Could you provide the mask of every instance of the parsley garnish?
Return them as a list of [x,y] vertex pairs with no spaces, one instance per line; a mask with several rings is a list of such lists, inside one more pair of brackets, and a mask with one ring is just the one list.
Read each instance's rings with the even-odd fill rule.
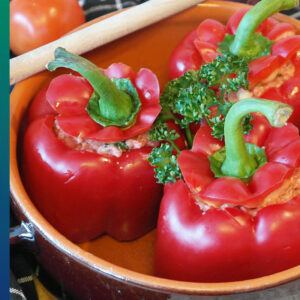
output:
[[148,160],[153,167],[155,167],[155,176],[158,182],[164,184],[170,182],[175,182],[176,180],[181,178],[181,173],[177,161],[177,156],[180,152],[180,150],[177,146],[174,141],[179,138],[179,134],[173,129],[170,130],[167,125],[167,124],[160,120],[158,120],[153,128],[149,133],[149,137],[150,141],[155,141],[164,142],[158,147],[153,149],[149,156]]
[[212,87],[217,86],[220,92],[219,101],[220,99],[221,104],[229,94],[233,92],[237,92],[241,88],[248,89],[249,82],[248,81],[248,64],[246,60],[238,57],[231,54],[226,54],[217,57],[213,62],[202,66],[199,72],[199,77],[207,83],[208,87]]
[[163,121],[158,120],[155,124],[153,128],[150,130],[149,135],[149,140],[152,141],[168,141],[170,142],[175,140],[180,137],[179,136],[179,135],[174,129],[170,130],[167,125],[168,124],[161,122]]
[[[177,157],[180,151],[174,142],[179,136],[175,130],[170,130],[164,122],[167,120],[173,120],[185,131],[188,144],[191,148],[193,139],[190,128],[190,124],[194,123],[198,123],[205,120],[212,129],[212,135],[219,139],[223,139],[224,135],[224,119],[229,109],[233,105],[228,100],[230,94],[237,91],[241,88],[248,88],[248,66],[246,60],[237,57],[226,53],[224,56],[218,56],[213,62],[203,66],[200,70],[195,70],[189,71],[179,78],[171,81],[167,84],[164,91],[161,96],[160,102],[162,107],[162,112],[154,127],[149,134],[150,141],[157,141],[163,143],[158,147],[153,149],[148,159],[151,165],[155,167],[155,171],[156,177],[159,183],[164,183],[173,182],[182,177],[177,161]],[[217,105],[217,114],[212,116],[211,107]],[[249,128],[249,118],[244,118],[245,128]]]
[[150,154],[148,159],[151,165],[155,167],[155,175],[157,179],[158,183],[164,184],[170,182],[175,182],[176,180],[181,178],[181,173],[177,161],[177,156],[173,154],[174,149],[171,145],[167,143],[162,143],[158,148],[154,148]]
[[126,143],[125,141],[122,141],[114,143],[115,146],[121,150],[124,151],[128,150],[129,148]]
[[[204,120],[211,126],[213,136],[219,139],[223,139],[224,123],[224,118],[232,104],[231,102],[228,102],[228,97],[231,93],[236,92],[241,88],[248,89],[248,65],[246,60],[230,54],[226,54],[217,58],[212,62],[202,66],[201,70],[196,70],[189,71],[179,78],[171,81],[167,85],[161,97],[161,104],[163,108],[163,112],[173,116],[176,123],[189,134],[189,125]],[[217,114],[212,118],[210,108],[215,105],[219,108]],[[249,127],[246,119],[245,123],[246,127]],[[180,115],[177,118],[173,115]],[[218,87],[217,91],[214,87]]]

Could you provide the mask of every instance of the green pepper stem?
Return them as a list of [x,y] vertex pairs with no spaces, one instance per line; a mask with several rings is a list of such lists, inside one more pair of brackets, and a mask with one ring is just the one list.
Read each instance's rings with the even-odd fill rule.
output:
[[230,47],[230,51],[234,54],[240,56],[245,56],[249,49],[251,39],[255,31],[263,21],[273,14],[278,12],[282,10],[291,9],[299,5],[299,0],[262,0],[257,4],[249,11],[245,15],[239,25],[233,42]]
[[174,141],[170,140],[168,140],[168,141],[172,147],[176,150],[177,154],[180,154],[181,151]]
[[193,138],[191,130],[189,126],[185,128],[185,133],[186,139],[189,149],[192,148],[193,140]]
[[292,108],[284,103],[262,99],[252,98],[248,98],[235,103],[230,109],[225,119],[224,133],[225,137],[225,141],[226,157],[221,168],[223,175],[241,178],[247,178],[252,174],[258,165],[253,156],[248,153],[244,140],[243,135],[242,120],[247,114],[251,113],[258,112],[264,115],[272,126],[277,127],[283,127],[292,113]]
[[77,55],[71,53],[62,48],[57,48],[55,51],[55,60],[51,61],[47,66],[48,70],[53,71],[60,67],[64,67],[75,71],[82,75],[86,79],[87,79],[94,89],[94,93],[93,96],[99,98],[98,105],[98,110],[102,121],[98,123],[105,127],[113,125],[121,127],[127,127],[132,123],[139,108],[135,107],[131,98],[128,94],[118,89],[114,83],[95,65],[86,59]]

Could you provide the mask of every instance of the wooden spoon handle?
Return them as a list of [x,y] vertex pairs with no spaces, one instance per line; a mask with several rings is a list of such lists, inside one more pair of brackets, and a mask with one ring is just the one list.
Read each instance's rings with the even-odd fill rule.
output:
[[163,19],[204,1],[205,0],[151,0],[149,1],[121,12],[70,34],[41,47],[14,58],[10,60],[10,83],[14,84],[30,76],[43,70],[48,62],[53,59],[54,50],[58,47],[64,47],[69,51],[76,54],[81,54],[117,39],[142,28],[157,22]]

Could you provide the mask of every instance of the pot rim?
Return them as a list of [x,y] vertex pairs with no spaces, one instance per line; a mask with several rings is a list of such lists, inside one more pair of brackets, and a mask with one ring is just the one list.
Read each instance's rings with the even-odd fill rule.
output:
[[[300,266],[270,275],[258,278],[240,281],[215,283],[201,283],[180,281],[161,278],[132,271],[109,262],[86,251],[70,241],[57,231],[40,213],[31,201],[24,188],[18,168],[17,159],[17,146],[18,128],[10,127],[10,186],[13,202],[17,206],[38,232],[58,250],[82,264],[93,270],[118,281],[125,281],[132,285],[150,290],[164,292],[171,292],[180,294],[197,295],[222,295],[245,292],[255,291],[286,283],[300,278]],[[239,8],[247,7],[247,5],[239,3],[211,0],[201,4],[198,6],[216,9],[221,6],[227,6]],[[20,87],[23,83],[33,79],[41,80],[46,75],[42,73],[30,78],[16,85],[11,94],[13,100]],[[300,28],[300,22],[290,17],[279,14],[276,16],[279,20],[291,23]],[[18,105],[11,100],[11,119],[13,119],[13,112]],[[19,108],[24,111],[25,107]]]

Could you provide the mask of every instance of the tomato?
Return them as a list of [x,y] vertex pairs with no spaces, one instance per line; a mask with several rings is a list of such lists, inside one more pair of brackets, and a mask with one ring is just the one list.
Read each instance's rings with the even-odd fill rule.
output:
[[10,3],[10,47],[14,54],[19,55],[57,39],[85,22],[84,12],[79,5],[77,0],[12,0]]

